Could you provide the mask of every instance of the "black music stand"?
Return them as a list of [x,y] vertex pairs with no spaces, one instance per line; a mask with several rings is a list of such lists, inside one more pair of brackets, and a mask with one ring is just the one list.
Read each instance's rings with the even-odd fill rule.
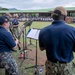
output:
[[23,49],[24,51],[25,41],[24,43],[25,39],[24,36],[25,38],[24,34],[25,35],[24,33],[26,32],[24,30],[26,27],[27,22],[26,22],[21,26],[20,31],[18,37],[20,38],[22,33],[23,37]]
[[30,26],[29,23],[29,21],[26,22],[21,26],[20,31],[18,36],[20,39],[21,34],[23,34],[23,50],[27,49],[27,45],[26,32],[26,27],[29,26]]
[[38,65],[37,62],[37,43],[40,30],[41,29],[37,29],[33,28],[33,30],[32,28],[28,34],[27,33],[27,38],[28,38],[32,39],[36,41],[36,47],[35,45],[36,49],[36,55],[35,59],[36,57],[35,64],[35,65],[30,67],[24,68],[27,69],[32,68],[36,68],[35,73],[35,75],[39,75],[40,74],[36,71],[38,71],[37,68],[39,66],[44,66],[42,65]]
[[26,33],[26,27],[29,26],[29,21],[28,21],[24,23],[21,27],[18,37],[20,37],[22,33],[23,37],[23,50],[22,48],[21,53],[23,53],[23,59],[24,59],[21,63],[22,66],[23,61],[26,59],[35,60],[31,58],[28,58],[27,55],[27,50],[33,51],[27,48],[27,44]]
[[[33,50],[26,48],[28,47],[27,43],[26,32],[26,27],[29,27],[29,29],[32,27],[30,27],[33,21],[31,20],[29,21],[28,21],[24,24],[25,26],[25,34],[24,32],[25,36],[25,45],[24,50],[27,51],[25,50],[31,51]],[[34,59],[29,58],[32,60]],[[26,56],[28,55],[26,54],[25,54]],[[30,42],[31,44],[31,39]]]

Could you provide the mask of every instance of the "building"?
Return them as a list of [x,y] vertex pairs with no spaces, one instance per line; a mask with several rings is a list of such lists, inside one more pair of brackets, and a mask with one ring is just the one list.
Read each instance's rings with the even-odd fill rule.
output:
[[[2,11],[1,9],[0,14],[11,13],[12,15],[17,14],[18,14],[19,18],[36,18],[37,17],[44,18],[48,17],[46,18],[51,17],[51,14],[53,10],[53,8],[47,8],[49,9],[45,9],[31,10],[6,10]],[[68,13],[68,17],[72,17],[74,21],[75,13],[75,7],[67,7],[64,9],[66,9]]]

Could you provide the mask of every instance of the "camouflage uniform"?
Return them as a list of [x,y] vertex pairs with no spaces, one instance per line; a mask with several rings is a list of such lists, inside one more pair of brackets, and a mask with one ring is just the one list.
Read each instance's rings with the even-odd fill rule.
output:
[[75,75],[74,70],[74,63],[73,62],[67,63],[62,63],[56,62],[58,63],[53,63],[47,60],[45,64],[46,68],[46,75]]
[[18,70],[16,62],[12,56],[13,55],[9,52],[2,52],[4,53],[0,53],[0,67],[5,68],[5,71],[6,75],[18,75]]
[[16,37],[18,37],[19,31],[18,27],[13,27],[13,33],[14,33]]

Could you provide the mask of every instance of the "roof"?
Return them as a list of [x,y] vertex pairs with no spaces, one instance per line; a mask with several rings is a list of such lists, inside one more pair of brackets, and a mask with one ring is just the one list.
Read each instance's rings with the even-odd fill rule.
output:
[[[47,13],[53,11],[54,8],[46,8],[48,9],[44,9],[32,10],[0,10],[0,13],[9,13],[7,12],[12,13],[40,13],[38,12],[43,13]],[[68,11],[75,11],[75,7],[66,7],[64,8]]]

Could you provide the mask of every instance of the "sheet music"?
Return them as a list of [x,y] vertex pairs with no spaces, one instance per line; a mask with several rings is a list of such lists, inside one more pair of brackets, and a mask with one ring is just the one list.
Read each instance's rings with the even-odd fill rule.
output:
[[29,33],[27,35],[28,38],[30,38],[38,40],[38,38],[40,30],[36,29],[31,29]]
[[37,31],[34,38],[35,39],[39,40],[38,39],[38,38],[40,30],[37,30]]

